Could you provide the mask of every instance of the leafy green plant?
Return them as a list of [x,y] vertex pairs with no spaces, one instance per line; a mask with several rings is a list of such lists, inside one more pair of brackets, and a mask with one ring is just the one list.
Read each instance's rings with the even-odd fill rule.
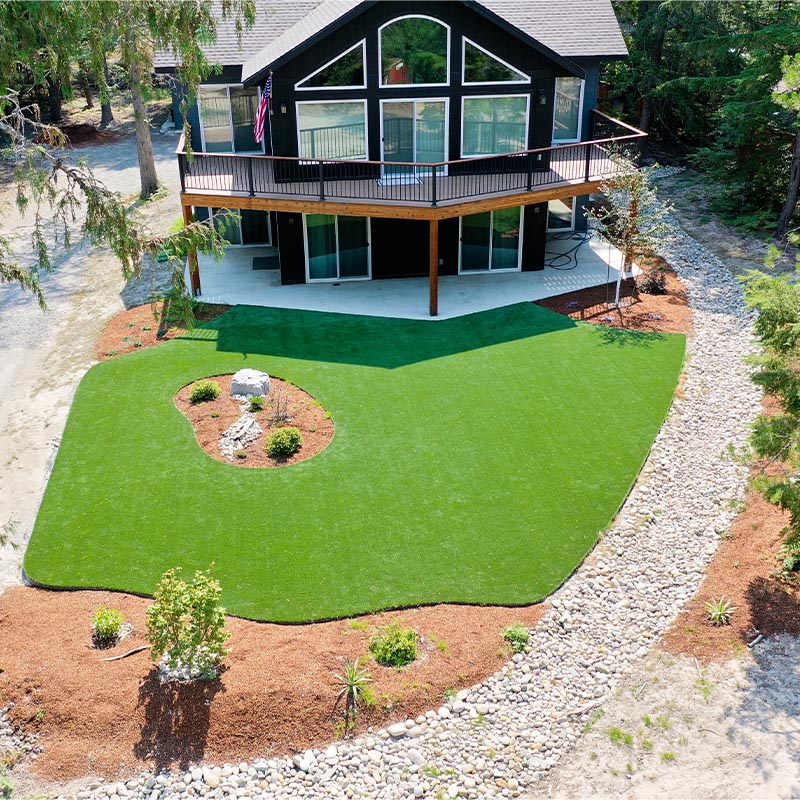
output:
[[14,793],[15,783],[5,775],[0,775],[0,798],[12,798]]
[[417,657],[417,633],[411,628],[400,628],[396,621],[379,630],[370,638],[369,649],[375,660],[379,664],[398,668],[413,662]]
[[349,621],[348,626],[351,630],[366,630],[369,626],[368,620],[362,619],[353,619]]
[[666,270],[660,265],[651,265],[646,268],[636,280],[638,289],[645,294],[662,295],[666,293],[667,275]]
[[334,673],[334,676],[341,686],[336,703],[344,699],[345,731],[354,724],[358,706],[362,704],[369,706],[374,703],[374,698],[368,685],[372,680],[370,673],[366,668],[361,666],[361,660],[357,658],[353,661],[345,659],[342,672],[338,674]]
[[243,460],[247,459],[247,452],[244,450],[237,450],[234,454],[238,459]]
[[605,712],[603,708],[599,708],[594,710],[587,721],[585,723],[582,728],[582,733],[589,733],[594,727],[597,722],[604,716]]
[[121,633],[125,618],[120,611],[103,606],[99,606],[96,610],[92,620],[93,638],[97,646],[102,647],[107,647],[113,645],[118,639]]
[[674,753],[670,751],[667,751],[662,753],[660,757],[663,762],[673,762],[677,759]]
[[191,404],[197,404],[214,400],[219,396],[220,392],[219,384],[214,381],[208,380],[202,380],[196,382],[192,387],[189,398]]
[[529,640],[530,630],[519,622],[515,622],[504,629],[502,633],[502,637],[510,646],[515,653],[523,651]]
[[293,455],[301,447],[302,441],[302,437],[299,431],[296,427],[289,426],[276,429],[268,438],[266,444],[266,450],[268,454],[274,457],[287,457]]
[[632,746],[634,741],[633,735],[624,731],[618,727],[611,727],[608,732],[609,739],[614,743],[619,745]]
[[249,411],[252,413],[256,413],[262,410],[264,406],[264,397],[259,395],[255,395],[250,398],[249,403]]
[[713,625],[720,626],[730,624],[732,616],[736,609],[731,603],[731,601],[722,597],[717,600],[706,601],[704,604],[708,619]]
[[204,571],[196,571],[190,584],[181,579],[181,568],[174,568],[164,573],[154,594],[154,603],[147,610],[147,637],[152,645],[152,655],[155,660],[161,658],[169,670],[187,669],[191,677],[214,678],[227,652],[225,645],[230,635],[225,628],[225,613],[219,602],[222,587],[211,575],[211,569]]

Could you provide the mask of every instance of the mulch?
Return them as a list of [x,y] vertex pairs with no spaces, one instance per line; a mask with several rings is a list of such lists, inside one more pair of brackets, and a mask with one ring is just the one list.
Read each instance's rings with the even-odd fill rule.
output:
[[[227,374],[209,378],[220,386],[220,393],[216,400],[193,404],[189,400],[193,384],[184,387],[176,394],[176,405],[192,424],[199,444],[203,450],[218,461],[244,467],[280,467],[309,459],[327,447],[334,435],[334,424],[328,413],[311,395],[300,388],[278,378],[271,377],[270,390],[265,399],[264,410],[255,413],[256,421],[265,432],[231,461],[220,453],[218,443],[223,434],[242,414],[240,402],[229,395],[233,375]],[[267,438],[274,430],[285,425],[296,427],[302,436],[302,445],[296,453],[288,457],[278,458],[269,455],[264,448]],[[274,423],[269,420],[275,411],[275,404],[284,404],[290,418],[282,423]]]

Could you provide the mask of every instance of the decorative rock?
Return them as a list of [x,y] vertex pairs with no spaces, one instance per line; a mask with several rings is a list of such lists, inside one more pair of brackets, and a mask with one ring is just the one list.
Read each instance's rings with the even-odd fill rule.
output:
[[387,730],[388,730],[389,735],[395,738],[402,737],[407,733],[407,729],[404,722],[400,722],[389,726]]
[[250,368],[245,368],[238,371],[233,375],[230,392],[231,396],[241,396],[246,397],[267,395],[270,389],[270,379],[267,373]]

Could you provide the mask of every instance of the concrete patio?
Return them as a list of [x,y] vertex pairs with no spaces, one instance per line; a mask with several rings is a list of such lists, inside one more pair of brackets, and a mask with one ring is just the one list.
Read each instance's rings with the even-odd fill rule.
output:
[[583,234],[577,233],[565,238],[550,238],[546,247],[548,265],[544,270],[531,272],[481,273],[439,277],[439,317],[431,318],[428,313],[429,283],[428,278],[416,278],[350,281],[281,286],[279,269],[254,270],[252,266],[254,257],[278,255],[275,247],[231,247],[219,263],[209,256],[199,255],[200,278],[202,291],[197,299],[208,303],[241,304],[411,319],[447,319],[526,301],[532,301],[616,281],[623,257],[618,250],[595,236],[580,245],[570,258],[566,253],[580,244]]

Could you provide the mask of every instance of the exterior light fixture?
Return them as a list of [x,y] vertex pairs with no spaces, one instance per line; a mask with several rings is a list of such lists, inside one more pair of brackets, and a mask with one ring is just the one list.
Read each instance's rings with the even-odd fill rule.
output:
[[547,96],[545,91],[540,89],[538,92],[538,104],[541,106],[545,106],[547,103]]

